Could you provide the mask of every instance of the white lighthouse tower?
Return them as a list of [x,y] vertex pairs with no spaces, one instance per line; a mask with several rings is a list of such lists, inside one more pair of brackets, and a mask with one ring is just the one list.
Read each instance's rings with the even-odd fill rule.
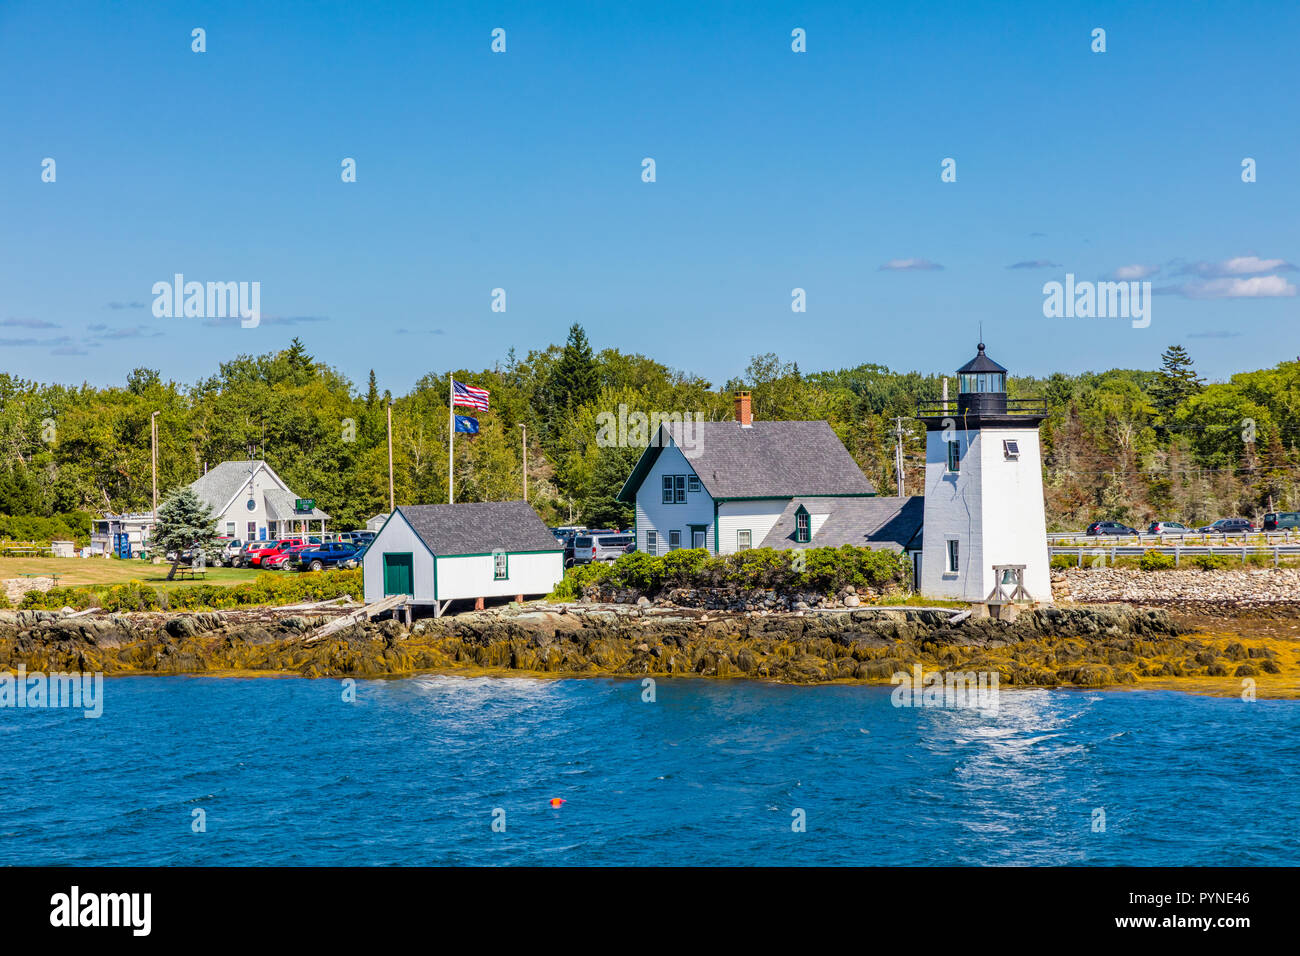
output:
[[1045,400],[1007,400],[1006,369],[989,358],[981,341],[975,358],[957,371],[960,392],[954,409],[947,401],[921,407],[917,412],[927,431],[923,540],[919,591],[926,596],[977,602],[1027,600],[1051,602],[1042,480],[1039,427],[1046,415]]

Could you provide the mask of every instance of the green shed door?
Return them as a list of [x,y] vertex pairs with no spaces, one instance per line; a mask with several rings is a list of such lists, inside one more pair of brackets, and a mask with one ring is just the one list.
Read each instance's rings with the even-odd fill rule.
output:
[[411,553],[384,553],[383,558],[384,582],[384,596],[402,594],[413,595],[413,557]]

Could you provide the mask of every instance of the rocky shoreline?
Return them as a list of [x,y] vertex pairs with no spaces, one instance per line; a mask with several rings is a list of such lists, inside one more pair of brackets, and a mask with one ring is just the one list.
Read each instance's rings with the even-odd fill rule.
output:
[[34,672],[102,671],[106,674],[287,674],[308,677],[381,677],[426,672],[512,673],[558,677],[667,677],[746,678],[802,684],[849,681],[889,683],[891,676],[919,665],[926,671],[997,671],[1004,686],[1130,687],[1146,681],[1217,680],[1226,692],[1238,692],[1244,677],[1282,680],[1284,694],[1300,670],[1297,641],[1198,632],[1166,610],[1119,605],[1057,605],[1024,609],[1013,622],[957,615],[949,608],[870,607],[808,612],[735,613],[651,606],[535,603],[418,621],[409,630],[394,619],[353,625],[319,639],[311,634],[332,618],[329,614],[232,611],[171,615],[157,613],[77,616],[41,611],[0,611],[0,669]]

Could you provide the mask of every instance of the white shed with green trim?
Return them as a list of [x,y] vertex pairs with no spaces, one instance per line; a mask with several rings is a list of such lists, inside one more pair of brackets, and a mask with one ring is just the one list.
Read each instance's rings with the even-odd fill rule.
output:
[[398,594],[408,595],[408,604],[433,606],[439,616],[452,600],[504,597],[533,597],[549,593],[563,576],[563,547],[526,501],[400,506],[387,519],[363,557],[364,597],[368,605]]

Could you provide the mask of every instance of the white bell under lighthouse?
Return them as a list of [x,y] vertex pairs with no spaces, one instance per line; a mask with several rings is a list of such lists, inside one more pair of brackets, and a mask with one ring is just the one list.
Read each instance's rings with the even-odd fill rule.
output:
[[920,406],[917,416],[927,429],[923,539],[919,591],[925,596],[977,602],[1052,601],[1044,506],[1039,428],[1047,413],[1045,400],[1007,400],[1006,369],[989,358],[981,341],[976,357],[958,370],[959,393],[955,408],[947,401]]

